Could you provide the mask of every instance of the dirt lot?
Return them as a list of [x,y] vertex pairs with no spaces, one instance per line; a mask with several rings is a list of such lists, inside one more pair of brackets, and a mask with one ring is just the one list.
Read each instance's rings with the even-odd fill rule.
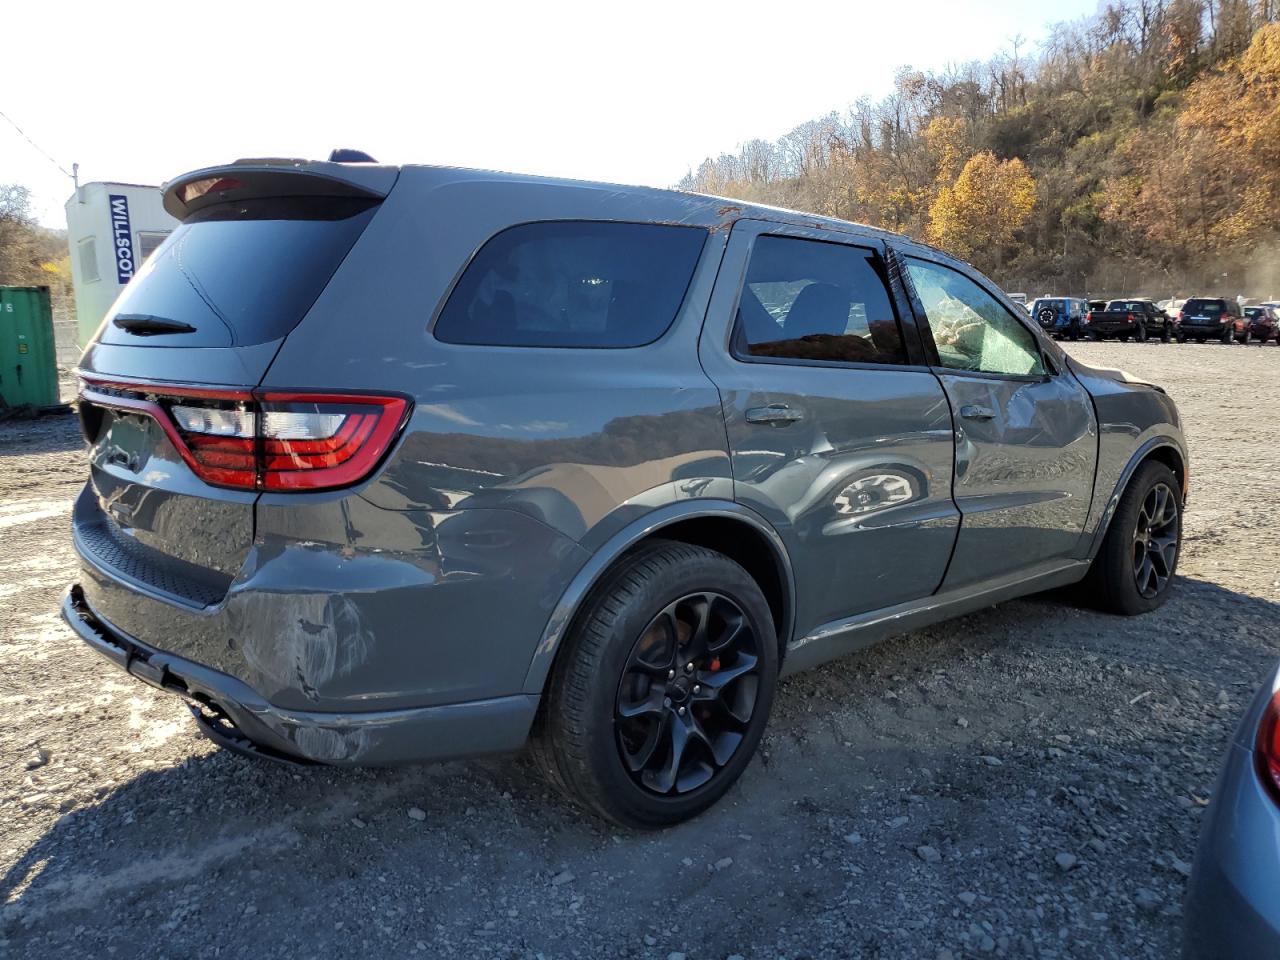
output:
[[576,813],[550,794],[524,758],[380,771],[291,770],[219,752],[195,734],[182,705],[131,680],[76,642],[55,614],[59,593],[74,573],[66,519],[84,470],[72,417],[0,425],[0,866],[0,956],[31,957],[513,957],[757,958],[1002,956],[1166,958],[1177,954],[1181,896],[1196,834],[1228,732],[1280,648],[1275,485],[1280,459],[1269,413],[1280,399],[1280,348],[1114,344],[1073,346],[1084,359],[1160,380],[1181,404],[1193,451],[1193,488],[1179,583],[1160,613],[1131,621],[1101,616],[1054,597],[1016,602],[900,639],[785,683],[760,755],[724,804],[695,822],[655,836],[615,831]]

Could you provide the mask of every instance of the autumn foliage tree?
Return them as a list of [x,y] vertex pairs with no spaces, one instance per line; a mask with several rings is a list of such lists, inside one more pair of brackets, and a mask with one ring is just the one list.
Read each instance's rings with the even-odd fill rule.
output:
[[[1076,295],[1280,294],[1280,4],[1274,0],[1108,0],[1092,18],[1054,27],[1034,57],[1016,43],[987,63],[960,64],[937,74],[902,68],[888,97],[808,122],[776,141],[753,140],[738,152],[708,159],[679,186],[857,221],[931,240],[987,270],[1008,288]],[[1241,287],[1220,287],[1224,275]]]
[[980,252],[983,259],[999,266],[1029,217],[1036,202],[1035,182],[1021,159],[1001,161],[991,151],[984,151],[969,158],[953,184],[942,187],[930,206],[927,236],[930,241],[964,259],[974,259]]

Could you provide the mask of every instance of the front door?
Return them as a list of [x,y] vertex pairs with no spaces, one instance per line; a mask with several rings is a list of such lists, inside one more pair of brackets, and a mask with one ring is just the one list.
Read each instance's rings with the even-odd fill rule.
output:
[[702,364],[719,389],[727,424],[736,498],[768,519],[784,539],[793,563],[797,589],[796,637],[802,637],[823,623],[932,594],[941,582],[958,528],[958,513],[951,499],[953,448],[951,416],[943,388],[927,366],[901,293],[895,296],[885,269],[883,246],[878,239],[759,221],[738,221],[733,230],[699,347]]
[[1067,369],[1057,369],[1028,325],[972,276],[955,265],[913,254],[901,257],[912,301],[937,374],[948,397],[955,422],[956,449],[954,497],[962,518],[956,549],[943,585],[944,590],[1021,572],[1071,556],[1083,530],[1091,503],[1098,445],[1097,425],[1090,396]]

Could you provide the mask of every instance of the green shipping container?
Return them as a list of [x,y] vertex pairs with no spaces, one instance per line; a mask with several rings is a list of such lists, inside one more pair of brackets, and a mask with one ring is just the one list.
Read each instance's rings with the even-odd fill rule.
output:
[[56,406],[60,401],[50,291],[48,287],[0,287],[0,407],[30,406],[38,409]]

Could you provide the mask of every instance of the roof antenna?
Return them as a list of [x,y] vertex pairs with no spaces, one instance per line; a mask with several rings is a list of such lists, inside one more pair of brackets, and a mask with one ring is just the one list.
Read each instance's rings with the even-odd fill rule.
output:
[[337,148],[332,150],[328,158],[328,162],[349,163],[355,163],[359,162],[370,163],[378,162],[371,156],[363,151],[347,148]]

